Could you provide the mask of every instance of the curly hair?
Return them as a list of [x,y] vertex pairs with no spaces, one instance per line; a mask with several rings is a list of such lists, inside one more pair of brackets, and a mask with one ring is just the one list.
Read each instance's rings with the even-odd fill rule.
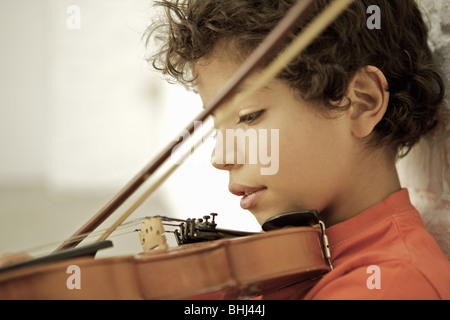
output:
[[[383,118],[374,129],[375,136],[369,141],[370,145],[391,147],[395,155],[399,157],[406,155],[414,144],[437,124],[438,108],[444,97],[444,83],[433,63],[432,55],[428,45],[428,29],[414,0],[357,0],[305,50],[285,67],[277,77],[286,82],[307,101],[319,102],[329,110],[337,111],[346,109],[351,105],[350,101],[342,106],[342,102],[346,100],[347,89],[352,76],[361,68],[368,65],[375,66],[383,72],[388,82],[390,98],[387,110]],[[297,0],[161,0],[156,3],[165,10],[165,16],[151,25],[144,35],[148,44],[159,44],[157,52],[147,59],[153,67],[189,88],[194,89],[195,76],[193,69],[196,62],[213,54],[215,48],[224,41],[233,44],[237,60],[243,60],[258,46]],[[366,24],[368,16],[367,9],[370,5],[377,5],[381,11],[381,29],[369,29]],[[291,39],[332,0],[317,0],[304,23],[291,33]],[[280,52],[273,52],[274,57]]]

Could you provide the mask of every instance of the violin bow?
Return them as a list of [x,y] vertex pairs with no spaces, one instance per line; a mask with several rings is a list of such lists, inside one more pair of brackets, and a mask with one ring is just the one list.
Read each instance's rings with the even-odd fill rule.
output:
[[[197,118],[183,132],[193,133],[195,121],[205,121],[248,76],[265,62],[273,50],[287,39],[290,31],[299,24],[316,0],[300,0],[290,9],[286,15],[268,35],[226,84],[204,108]],[[240,99],[230,106],[220,119],[216,119],[216,128],[235,112],[240,103],[253,95],[275,77],[295,56],[299,54],[342,13],[354,0],[335,0],[322,11],[287,47],[261,74],[257,81],[240,95]],[[88,221],[68,239],[59,246],[56,251],[76,246],[103,222],[135,192],[160,166],[164,164],[171,155],[174,148],[186,141],[178,139],[172,142],[152,161],[133,178],[128,184]],[[97,241],[104,240],[138,208],[175,170],[180,164],[174,164],[156,181],[149,188]],[[177,137],[183,137],[182,133]],[[74,237],[79,240],[73,241]]]

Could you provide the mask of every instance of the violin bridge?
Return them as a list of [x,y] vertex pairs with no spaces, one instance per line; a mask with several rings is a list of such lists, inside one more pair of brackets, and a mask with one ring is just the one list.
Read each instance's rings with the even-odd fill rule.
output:
[[161,218],[157,217],[148,217],[143,223],[140,230],[139,235],[139,239],[144,252],[145,252],[157,249],[168,249],[169,245],[168,247],[166,236],[164,235],[165,231]]

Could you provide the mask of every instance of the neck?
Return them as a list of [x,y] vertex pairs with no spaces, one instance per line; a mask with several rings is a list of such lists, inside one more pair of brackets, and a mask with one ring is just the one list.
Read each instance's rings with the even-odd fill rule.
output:
[[386,152],[379,150],[372,153],[363,159],[360,159],[349,174],[351,175],[351,182],[339,192],[330,206],[321,212],[321,218],[328,227],[351,218],[385,199],[392,194],[402,189],[396,167],[395,160],[390,157],[386,156]]

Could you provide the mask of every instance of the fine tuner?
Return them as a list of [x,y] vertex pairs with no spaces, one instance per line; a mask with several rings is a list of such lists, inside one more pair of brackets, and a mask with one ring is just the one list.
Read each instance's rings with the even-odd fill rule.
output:
[[217,224],[215,220],[217,213],[212,213],[209,215],[204,215],[203,218],[189,218],[185,220],[171,218],[163,216],[148,217],[144,221],[140,230],[139,238],[144,251],[156,249],[168,249],[167,240],[164,234],[165,230],[164,226],[176,227],[174,231],[166,231],[174,234],[178,245],[223,239],[228,238],[257,234],[254,232],[249,232],[223,229],[217,228]]

